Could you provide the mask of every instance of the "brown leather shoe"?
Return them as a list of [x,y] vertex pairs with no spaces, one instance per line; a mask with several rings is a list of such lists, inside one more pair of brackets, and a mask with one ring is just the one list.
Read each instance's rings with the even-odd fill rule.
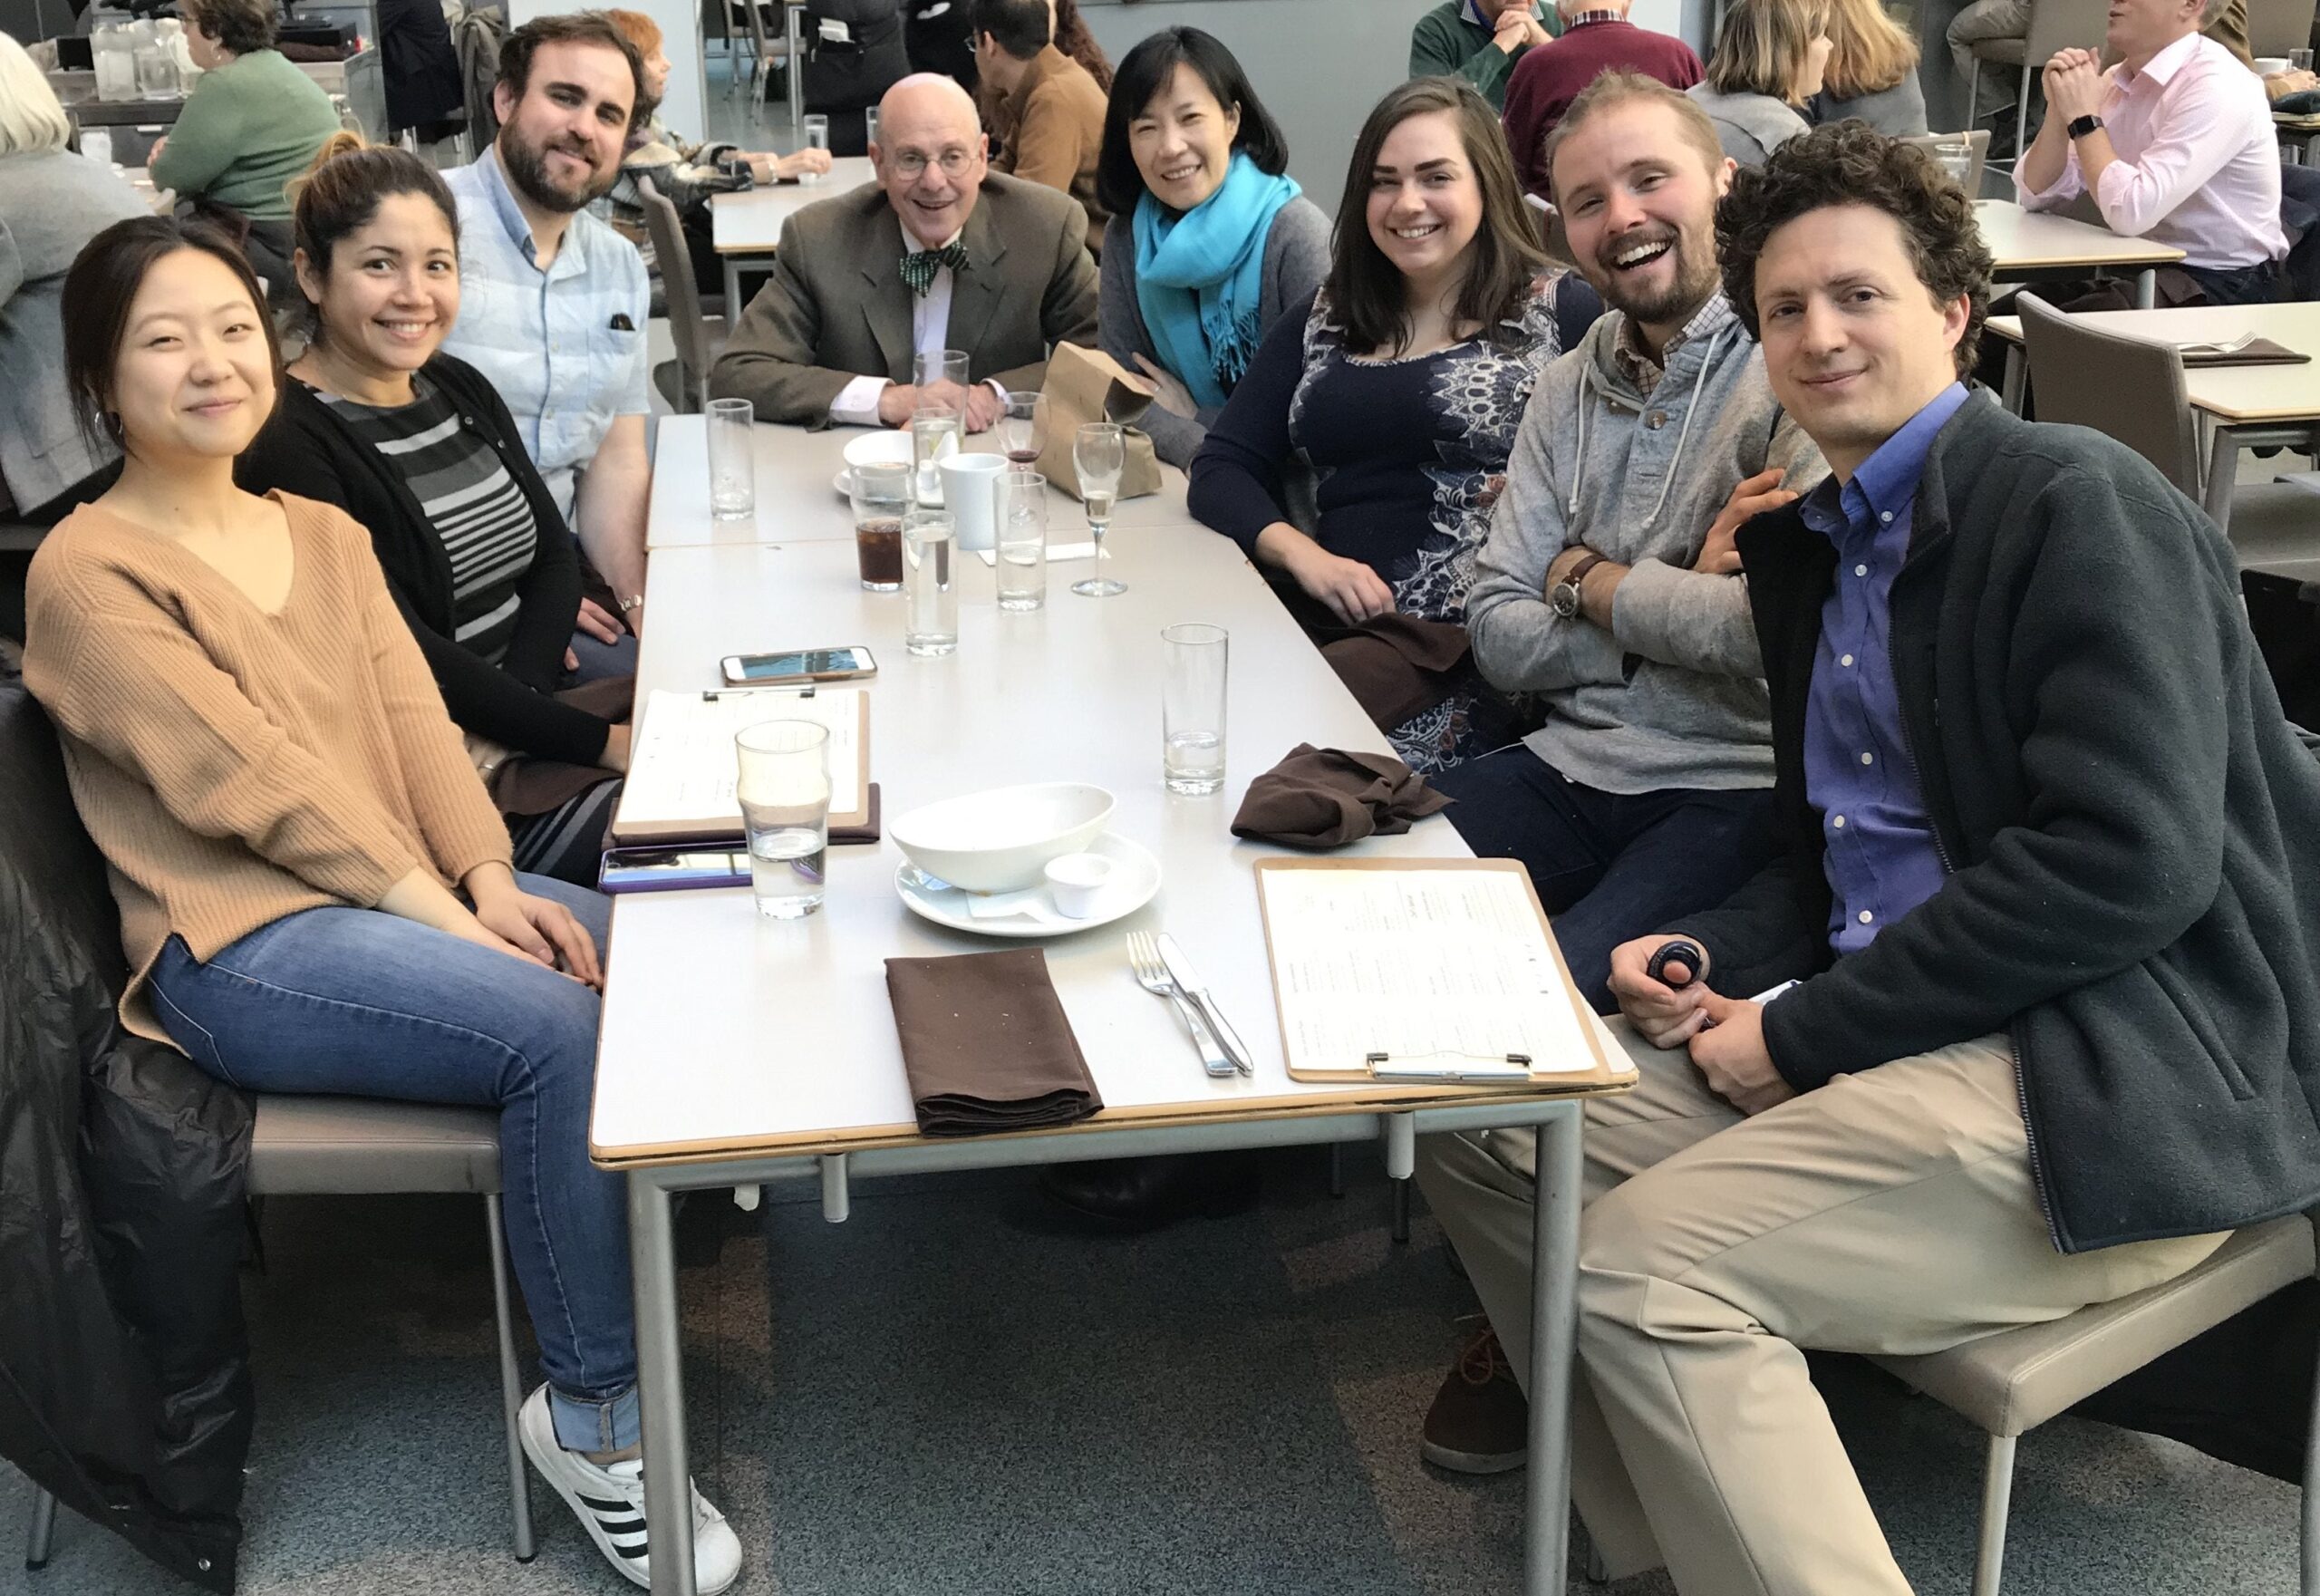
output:
[[1528,1403],[1494,1331],[1486,1323],[1464,1349],[1437,1392],[1424,1422],[1421,1453],[1425,1460],[1448,1471],[1473,1475],[1495,1475],[1522,1467],[1527,1460]]

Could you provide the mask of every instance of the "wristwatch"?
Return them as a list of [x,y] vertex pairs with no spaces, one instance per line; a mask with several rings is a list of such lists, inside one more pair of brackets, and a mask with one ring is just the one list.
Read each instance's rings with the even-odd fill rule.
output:
[[2066,127],[2069,138],[2074,140],[2084,137],[2104,127],[2104,122],[2099,115],[2088,113],[2071,121]]
[[1563,578],[1550,589],[1547,601],[1557,614],[1567,619],[1578,616],[1581,606],[1581,582],[1596,565],[1605,563],[1606,556],[1591,552],[1572,566]]

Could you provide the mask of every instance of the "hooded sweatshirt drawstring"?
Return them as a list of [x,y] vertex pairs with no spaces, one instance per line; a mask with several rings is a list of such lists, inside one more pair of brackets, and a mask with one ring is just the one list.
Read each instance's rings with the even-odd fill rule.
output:
[[[1678,440],[1657,500],[1638,530],[1648,530],[1655,523],[1680,471],[1686,447],[1699,407],[1699,397],[1708,372],[1715,367],[1721,343],[1736,330],[1736,322],[1728,322],[1711,334],[1698,365]],[[1595,382],[1594,362],[1590,357],[1583,367],[1580,379],[1576,459],[1565,512],[1568,518],[1576,519],[1585,469],[1587,425]]]

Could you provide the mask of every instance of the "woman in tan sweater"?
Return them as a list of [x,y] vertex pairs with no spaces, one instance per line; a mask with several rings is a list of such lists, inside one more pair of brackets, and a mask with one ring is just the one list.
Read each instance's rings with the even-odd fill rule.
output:
[[[173,1041],[204,1069],[241,1088],[492,1105],[500,1110],[507,1233],[548,1376],[522,1412],[525,1448],[614,1564],[633,1579],[646,1572],[633,1318],[621,1182],[589,1164],[586,1141],[607,905],[597,893],[512,872],[508,840],[360,527],[336,508],[279,492],[257,498],[234,487],[233,464],[272,413],[280,357],[249,266],[215,229],[147,217],[108,227],[76,259],[62,291],[69,386],[125,453],[119,485],[60,524],[36,554],[28,579],[25,681],[59,725],[77,808],[109,864],[131,974],[121,1011],[132,1030]],[[719,1514],[695,1500],[694,1527],[701,1590],[721,1590],[739,1572],[739,1544]]]

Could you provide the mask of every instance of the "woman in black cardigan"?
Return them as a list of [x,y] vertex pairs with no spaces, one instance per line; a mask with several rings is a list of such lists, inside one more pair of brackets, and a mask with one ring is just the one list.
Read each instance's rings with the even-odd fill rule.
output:
[[512,828],[517,867],[591,885],[629,751],[626,680],[582,691],[579,703],[557,696],[583,587],[577,550],[498,394],[474,368],[437,351],[458,316],[457,210],[434,170],[400,150],[363,148],[349,134],[327,148],[296,195],[297,279],[314,311],[314,336],[282,386],[276,417],[237,469],[245,488],[281,489],[338,505],[369,530],[390,587]]

